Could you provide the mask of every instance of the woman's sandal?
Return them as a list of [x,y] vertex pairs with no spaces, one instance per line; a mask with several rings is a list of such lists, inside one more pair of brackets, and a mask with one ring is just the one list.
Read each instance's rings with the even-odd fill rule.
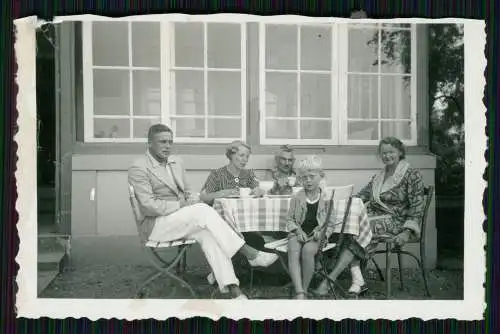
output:
[[360,285],[356,285],[352,284],[347,293],[348,296],[352,298],[356,298],[363,295],[364,294],[368,291],[368,287],[366,284]]

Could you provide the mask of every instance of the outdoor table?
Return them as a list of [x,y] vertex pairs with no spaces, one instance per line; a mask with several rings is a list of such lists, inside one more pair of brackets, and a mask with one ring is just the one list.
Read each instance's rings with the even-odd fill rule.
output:
[[[230,224],[237,232],[245,232],[286,231],[286,219],[288,211],[290,205],[291,197],[263,197],[261,198],[219,198],[214,201],[214,208],[226,222]],[[364,248],[370,242],[372,234],[365,206],[360,198],[352,198],[350,213],[347,219],[343,234],[347,234],[358,236],[357,240]],[[347,203],[347,199],[341,199],[336,201],[332,213],[334,220],[334,233],[340,233]]]
[[[246,232],[286,231],[286,220],[291,199],[291,197],[283,197],[242,198],[219,198],[214,201],[213,207],[234,230],[240,234]],[[353,235],[362,247],[366,247],[371,240],[372,233],[365,206],[360,198],[353,197],[351,203],[351,208],[345,224],[343,233]],[[340,234],[347,204],[347,199],[340,199],[335,202],[330,221],[335,220],[333,232]],[[275,247],[275,250],[282,253],[287,251],[287,239],[283,239],[271,242],[276,245],[282,243],[279,247]],[[288,267],[280,254],[278,253],[281,265],[289,275]]]

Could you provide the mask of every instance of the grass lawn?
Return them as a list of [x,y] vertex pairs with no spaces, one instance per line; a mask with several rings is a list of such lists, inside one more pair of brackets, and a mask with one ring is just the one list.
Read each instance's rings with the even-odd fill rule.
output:
[[[141,282],[154,272],[152,267],[144,266],[110,265],[91,265],[75,268],[70,265],[40,294],[39,298],[54,298],[127,299],[132,298]],[[243,290],[250,298],[265,299],[286,299],[291,298],[292,294],[290,287],[283,287],[291,281],[279,266],[274,265],[266,270],[255,271],[253,289],[249,290],[249,276],[247,271],[240,267],[236,270]],[[429,283],[432,299],[463,299],[463,270],[444,270],[436,269],[429,272]],[[397,270],[393,270],[392,299],[427,299],[421,275],[416,269],[404,269],[404,289],[400,290]],[[162,277],[153,282],[147,290],[146,298],[191,298],[189,293],[186,289],[170,284],[167,278]],[[199,298],[211,298],[211,294],[214,290],[207,282],[208,266],[193,267],[188,265],[188,272],[185,276],[186,280],[193,286]],[[370,290],[362,299],[385,299],[385,282],[380,281],[374,271],[370,270],[364,275]],[[346,289],[350,286],[349,276],[341,276],[339,283]],[[214,298],[228,298],[217,293]]]

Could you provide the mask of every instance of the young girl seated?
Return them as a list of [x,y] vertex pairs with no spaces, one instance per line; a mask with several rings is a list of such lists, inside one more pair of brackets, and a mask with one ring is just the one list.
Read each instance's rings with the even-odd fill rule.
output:
[[333,225],[326,223],[329,201],[328,196],[321,185],[324,178],[324,174],[320,157],[310,156],[299,162],[297,170],[303,189],[292,197],[287,219],[287,228],[289,232],[288,247],[288,257],[289,269],[296,293],[295,299],[306,299],[308,288],[314,272],[315,266],[315,256],[318,250],[318,243],[323,233],[325,233],[327,239],[333,232]]

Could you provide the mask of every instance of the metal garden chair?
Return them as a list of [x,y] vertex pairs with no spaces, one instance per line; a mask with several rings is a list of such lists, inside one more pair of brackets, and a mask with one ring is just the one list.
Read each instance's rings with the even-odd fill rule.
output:
[[[347,219],[349,215],[352,199],[353,185],[338,187],[328,187],[325,191],[331,192],[330,203],[328,209],[327,218],[327,222],[332,213],[334,200],[347,199],[348,201],[344,217],[342,222],[341,231],[338,235],[338,242],[334,243],[327,240],[325,234],[327,229],[323,229],[323,234],[320,239],[319,246],[320,251],[316,257],[316,263],[315,276],[318,275],[322,278],[327,279],[330,286],[330,291],[332,291],[334,299],[337,299],[339,296],[336,291],[341,291],[343,296],[347,295],[345,291],[336,281],[329,279],[327,270],[329,266],[327,262],[331,259],[335,261],[343,246],[344,230]],[[289,273],[286,258],[288,250],[288,238],[285,238],[269,243],[264,246],[279,255],[279,259],[283,268]],[[332,251],[336,251],[333,256],[326,258],[324,255]]]
[[[183,279],[180,276],[185,273],[186,267],[186,252],[192,245],[196,243],[194,240],[178,240],[167,242],[158,242],[150,241],[141,233],[139,228],[143,222],[145,218],[140,211],[139,207],[133,186],[129,184],[129,198],[132,209],[138,229],[141,240],[142,247],[147,255],[149,261],[157,271],[150,276],[146,281],[142,283],[137,292],[134,298],[143,298],[145,288],[156,279],[160,277],[165,276],[178,283],[182,286],[188,289],[191,295],[196,299],[196,294],[190,285]],[[160,252],[170,248],[177,248],[177,254],[169,261],[164,259]],[[170,295],[174,294],[176,290],[174,286]]]
[[[424,212],[421,223],[421,234],[419,239],[410,239],[407,244],[415,243],[419,243],[419,257],[416,256],[408,251],[404,250],[405,246],[401,247],[393,247],[392,242],[392,236],[381,236],[381,242],[385,243],[385,250],[376,250],[375,255],[380,254],[386,254],[386,297],[390,299],[391,293],[391,271],[392,267],[391,262],[391,254],[397,254],[400,283],[400,289],[402,290],[404,286],[402,270],[402,255],[407,255],[415,259],[421,272],[427,296],[431,298],[431,295],[428,287],[427,270],[424,265],[423,262],[426,257],[426,240],[425,236],[426,230],[426,225],[430,204],[431,204],[434,192],[434,186],[428,186],[424,188],[424,193],[426,197]],[[384,281],[384,276],[379,266],[373,258],[369,259],[373,262],[379,275],[381,280]]]

